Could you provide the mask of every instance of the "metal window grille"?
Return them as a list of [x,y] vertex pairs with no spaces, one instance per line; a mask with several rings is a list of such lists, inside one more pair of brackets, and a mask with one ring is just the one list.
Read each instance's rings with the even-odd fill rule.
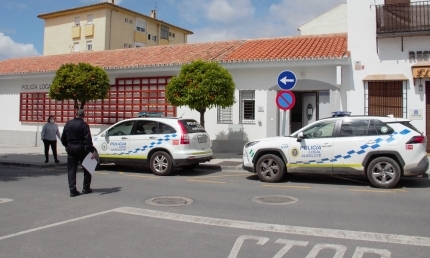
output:
[[[167,102],[165,95],[166,86],[171,77],[140,77],[138,78],[118,78],[111,87],[107,98],[102,100],[91,101],[86,104],[84,108],[86,113],[86,121],[90,124],[113,124],[127,118],[137,117],[139,111],[158,112],[162,112],[165,117],[176,117],[176,108]],[[45,122],[49,115],[55,115],[57,123],[64,123],[71,119],[75,116],[74,100],[58,101],[49,98],[48,92],[35,92],[29,93],[25,92],[20,94],[20,114],[19,121],[24,122]],[[44,88],[48,85],[42,85],[38,87]]]
[[407,118],[407,101],[406,82],[400,81],[368,81],[365,86],[365,115],[386,116],[391,114],[396,117],[403,118]]
[[232,123],[232,106],[224,108],[218,106],[217,119],[218,123]]
[[241,102],[240,111],[240,122],[243,123],[254,123],[255,121],[255,91],[251,90],[247,90],[245,91],[240,91],[240,104]]

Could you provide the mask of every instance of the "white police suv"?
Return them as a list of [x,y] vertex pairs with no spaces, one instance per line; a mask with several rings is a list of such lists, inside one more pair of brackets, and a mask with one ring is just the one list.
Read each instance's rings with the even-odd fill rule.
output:
[[94,146],[97,151],[98,163],[140,164],[149,166],[153,173],[157,175],[168,175],[174,167],[181,167],[185,169],[194,169],[202,162],[211,161],[213,153],[210,147],[210,140],[209,136],[205,130],[199,123],[192,119],[159,117],[154,116],[152,117],[142,117],[123,120],[113,125],[93,138]]
[[333,117],[319,120],[301,129],[289,136],[281,137],[266,138],[248,142],[244,145],[243,154],[243,168],[248,171],[256,173],[263,182],[276,182],[282,179],[286,173],[361,175],[367,177],[375,187],[386,188],[392,188],[397,184],[401,176],[415,176],[425,174],[429,166],[426,150],[426,144],[427,138],[412,125],[409,120],[403,118],[368,116],[349,116],[348,114],[336,113]]

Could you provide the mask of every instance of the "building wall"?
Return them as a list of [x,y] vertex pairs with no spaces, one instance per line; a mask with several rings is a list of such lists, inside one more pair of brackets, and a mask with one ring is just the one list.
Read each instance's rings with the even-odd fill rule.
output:
[[[423,111],[423,118],[419,120],[412,120],[412,124],[420,130],[424,132],[426,128],[425,97],[425,91],[419,91],[416,85],[418,81],[414,82],[412,75],[412,70],[411,66],[422,60],[410,60],[408,55],[409,51],[420,51],[429,50],[429,46],[430,36],[424,36],[404,37],[402,47],[402,38],[398,37],[380,39],[376,40],[376,18],[375,9],[370,3],[379,5],[385,3],[381,0],[376,1],[348,0],[348,48],[351,52],[351,77],[350,85],[354,86],[346,92],[348,101],[346,105],[347,110],[353,112],[353,114],[362,114],[364,111],[364,84],[363,80],[367,75],[378,74],[403,74],[409,79],[406,81],[407,87],[407,110],[408,114],[406,118],[410,118],[411,113],[411,109],[419,109]],[[355,70],[356,61],[361,63],[361,70]]]
[[[74,42],[79,42],[80,47],[80,51],[85,51],[86,47],[86,40],[92,40],[94,51],[99,50],[105,50],[106,18],[106,9],[101,9],[80,13],[79,15],[72,14],[45,20],[44,37],[44,47],[43,54],[48,55],[61,54],[73,52],[73,48]],[[86,38],[84,33],[87,22],[87,15],[93,14],[94,36]],[[74,27],[75,19],[78,15],[80,17],[80,24],[81,30],[79,38],[72,38],[72,28]]]
[[[107,49],[122,49],[123,48],[134,47],[134,33],[136,26],[136,17],[133,15],[119,11],[113,11],[111,19],[112,20],[111,25],[111,31],[110,44],[109,43],[109,38],[107,39],[108,43],[107,45]],[[134,22],[129,23],[130,19]],[[108,25],[108,31],[109,29],[109,23]],[[127,18],[127,23],[126,21]]]
[[347,4],[343,3],[310,21],[299,27],[300,33],[302,35],[330,34],[333,33],[343,33],[347,32],[348,28],[347,23]]

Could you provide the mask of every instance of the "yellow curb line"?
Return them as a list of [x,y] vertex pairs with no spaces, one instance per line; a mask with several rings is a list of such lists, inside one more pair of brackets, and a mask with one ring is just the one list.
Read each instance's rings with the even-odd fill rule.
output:
[[198,178],[212,178],[227,177],[231,177],[240,176],[249,175],[247,172],[246,174],[230,175],[213,176],[202,176]]
[[397,191],[395,190],[364,190],[352,189],[348,189],[349,191],[362,192],[368,192],[383,193],[397,193]]
[[189,179],[186,181],[193,182],[201,182],[210,183],[214,183],[223,184],[227,182],[213,181],[198,180]]
[[104,175],[105,174],[110,174],[106,172],[107,173],[103,172],[93,172],[96,174],[100,174]]
[[126,174],[123,172],[119,172],[119,174],[126,176],[132,177],[136,177],[145,178],[156,179],[160,177],[152,176],[146,176],[140,175]]
[[266,184],[268,185],[263,184],[262,186],[271,187],[286,188],[292,188],[305,189],[309,189],[312,187],[306,186],[286,186],[274,185],[270,185]]

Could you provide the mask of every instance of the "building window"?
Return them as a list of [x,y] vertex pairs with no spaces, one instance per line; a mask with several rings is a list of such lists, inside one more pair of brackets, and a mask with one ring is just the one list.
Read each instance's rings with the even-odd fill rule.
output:
[[130,24],[133,24],[133,20],[131,18],[129,21]]
[[80,26],[80,17],[75,17],[75,26]]
[[141,47],[147,46],[146,45],[146,44],[138,42],[135,42],[135,46],[136,48]]
[[161,34],[160,38],[163,39],[168,39],[169,35],[169,27],[162,25],[161,26]]
[[92,41],[90,40],[91,41],[86,41],[86,49],[87,51],[91,51],[92,49]]
[[223,108],[219,106],[218,107],[217,118],[217,122],[220,123],[232,123],[232,106],[226,107],[227,108]]
[[[139,111],[162,112],[165,117],[176,117],[176,108],[168,103],[165,97],[165,90],[170,77],[145,77],[141,78],[119,78],[115,80],[115,85],[112,84],[107,98],[102,100],[90,101],[85,105],[85,119],[88,124],[113,124],[123,119],[137,117]],[[49,92],[34,92],[32,93],[20,93],[20,113],[19,120],[22,122],[44,122],[49,115],[55,115],[57,123],[65,123],[74,118],[75,114],[74,104],[73,100],[57,101],[49,98]]]
[[73,52],[79,52],[80,51],[79,42],[74,42],[73,48]]
[[93,15],[91,14],[87,16],[87,24],[93,24]]
[[128,23],[128,18],[125,18],[125,22]]
[[403,118],[407,118],[407,98],[406,83],[403,81],[370,81],[365,84],[365,115],[384,116],[390,115],[394,115],[394,117]]
[[251,90],[243,90],[245,91],[240,91],[240,122],[243,123],[254,123],[255,121],[255,91]]
[[152,35],[148,34],[148,40],[151,40],[151,36]]
[[152,40],[156,42],[157,40],[157,36],[152,36]]
[[142,32],[146,32],[146,21],[141,19],[137,19],[136,22],[136,30]]

